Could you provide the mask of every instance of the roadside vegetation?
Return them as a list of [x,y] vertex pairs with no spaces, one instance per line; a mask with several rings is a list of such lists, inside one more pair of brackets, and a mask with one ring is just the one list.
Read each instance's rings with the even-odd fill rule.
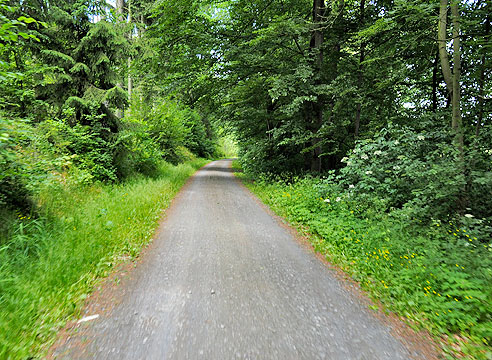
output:
[[[492,305],[492,245],[490,241],[490,228],[484,225],[484,220],[465,213],[463,217],[448,217],[444,220],[424,216],[425,210],[412,204],[402,209],[397,209],[388,205],[388,199],[381,200],[377,193],[363,191],[364,181],[352,183],[355,167],[336,176],[329,174],[325,176],[247,175],[239,173],[245,184],[252,191],[275,212],[286,219],[309,238],[315,250],[340,267],[362,286],[377,303],[382,303],[384,311],[393,311],[414,328],[427,328],[442,345],[446,359],[489,359],[492,354],[490,347],[492,324],[490,317]],[[348,161],[356,161],[354,154]],[[241,168],[236,161],[235,168]]]
[[[143,80],[128,68],[128,56],[149,51],[141,38],[144,25],[133,27],[120,17],[101,2],[59,1],[57,5],[0,0],[0,359],[41,358],[66,322],[77,317],[96,280],[107,274],[114,265],[135,258],[150,240],[165,209],[189,176],[211,158],[225,156],[226,139],[219,146],[217,131],[199,112],[167,92],[157,92],[155,83]],[[135,10],[145,11],[135,3]],[[135,39],[127,35],[134,31]]]
[[55,338],[57,332],[68,319],[77,318],[86,297],[91,292],[96,279],[105,276],[115,265],[136,258],[143,247],[151,240],[159,220],[173,197],[190,175],[208,161],[199,159],[175,166],[162,162],[153,178],[138,176],[117,185],[96,184],[69,188],[62,186],[45,188],[36,196],[41,208],[34,214],[14,213],[6,228],[7,236],[2,238],[0,249],[0,292],[1,296],[0,319],[0,358],[27,358],[35,354],[42,355]]
[[[157,215],[188,174],[206,158],[238,156],[252,189],[275,210],[310,233],[317,249],[341,266],[390,309],[448,341],[448,358],[490,359],[492,316],[492,199],[491,2],[455,0],[287,0],[187,1],[95,0],[26,1],[0,0],[0,317],[0,356],[38,356],[52,335],[77,308],[95,276],[119,256],[135,256],[155,224]],[[128,229],[127,218],[139,225]]]

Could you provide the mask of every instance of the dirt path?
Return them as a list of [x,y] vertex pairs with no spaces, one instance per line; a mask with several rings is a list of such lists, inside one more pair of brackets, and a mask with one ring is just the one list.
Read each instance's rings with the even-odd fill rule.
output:
[[114,359],[297,359],[385,359],[392,360],[418,358],[418,354],[409,352],[401,341],[391,335],[391,328],[376,319],[359,299],[341,285],[331,270],[304,247],[254,200],[245,188],[236,181],[229,167],[231,161],[224,160],[211,163],[198,172],[177,198],[150,250],[144,255],[143,260],[119,286],[111,309],[103,309],[99,318],[79,325],[73,335],[55,350],[55,358]]

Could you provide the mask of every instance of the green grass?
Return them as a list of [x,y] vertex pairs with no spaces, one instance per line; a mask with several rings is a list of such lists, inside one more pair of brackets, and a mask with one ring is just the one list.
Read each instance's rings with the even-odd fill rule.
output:
[[278,180],[262,180],[252,181],[241,174],[247,186],[279,215],[285,218],[308,236],[317,251],[325,255],[329,261],[338,265],[359,282],[372,298],[381,302],[387,310],[393,311],[405,319],[413,326],[426,328],[442,342],[446,358],[490,359],[492,355],[489,345],[492,333],[492,258],[489,247],[474,237],[471,229],[437,221],[429,225],[419,225],[407,219],[398,218],[395,214],[380,213],[374,205],[360,204],[328,187],[323,186],[321,179],[311,178],[298,179],[289,182]]
[[163,210],[167,207],[173,197],[192,173],[208,161],[197,160],[177,166],[162,164],[159,176],[153,179],[137,178],[119,185],[98,185],[70,191],[60,188],[43,191],[38,200],[42,216],[34,219],[18,214],[17,219],[9,224],[9,236],[0,239],[0,358],[24,359],[29,357],[40,358],[55,339],[57,331],[70,319],[78,316],[85,298],[90,292],[97,278],[107,275],[111,267],[129,257],[134,258],[151,239]]

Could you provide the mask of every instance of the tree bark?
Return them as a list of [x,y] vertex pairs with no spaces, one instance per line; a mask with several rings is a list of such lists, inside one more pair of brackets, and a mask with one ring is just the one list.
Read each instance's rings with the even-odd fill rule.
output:
[[485,39],[482,51],[481,62],[480,76],[479,83],[478,106],[478,114],[475,132],[475,135],[478,137],[483,120],[483,116],[484,112],[483,110],[484,104],[484,89],[485,79],[486,57],[486,49],[490,36],[490,14],[488,14],[486,18],[485,29],[485,34],[484,39]]
[[[360,46],[360,52],[358,69],[358,73],[357,86],[359,91],[363,90],[362,89],[363,81],[363,66],[362,64],[365,58],[365,42],[362,42]],[[357,103],[356,114],[354,126],[354,137],[356,140],[359,136],[360,121],[361,113],[361,104],[360,99]],[[360,28],[364,25],[365,0],[361,0],[360,5],[360,11],[359,26]]]
[[461,101],[461,90],[460,86],[461,70],[461,55],[460,32],[460,18],[458,1],[454,1],[451,5],[452,20],[453,26],[453,79],[452,102],[452,127],[455,133],[457,145],[460,151],[461,156],[463,156],[463,135],[462,124]]
[[[464,151],[462,121],[461,106],[461,89],[460,85],[461,67],[460,19],[459,8],[459,0],[451,0],[451,8],[453,31],[452,30],[453,48],[453,70],[451,71],[449,60],[446,48],[447,18],[448,0],[441,0],[440,9],[438,32],[439,52],[444,79],[451,99],[452,117],[451,127],[454,134],[454,144],[458,150],[459,154],[459,160],[456,171],[462,175],[466,176],[466,172],[464,158]],[[457,209],[459,213],[463,213],[467,203],[467,188],[465,184],[461,190],[461,194],[457,202]]]
[[[124,0],[116,0],[116,13],[119,21],[123,21],[124,19],[124,15],[123,17],[124,11]],[[122,108],[118,108],[115,115],[119,118],[122,118],[124,115],[124,111]],[[122,89],[123,89],[123,81],[121,80],[117,82],[117,86]]]
[[439,55],[441,62],[441,66],[444,79],[445,83],[449,93],[452,94],[453,87],[452,82],[452,74],[447,51],[446,46],[447,15],[448,9],[448,0],[441,0],[440,5],[439,17],[438,28],[438,45]]
[[434,61],[433,67],[432,86],[432,111],[435,113],[437,110],[437,99],[438,79],[438,72],[439,56],[439,52],[437,48],[436,55]]
[[[323,32],[321,28],[321,25],[325,11],[325,4],[324,0],[313,0],[312,18],[314,26],[314,30],[312,34],[310,45],[311,49],[315,51],[316,55],[315,64],[315,71],[318,76],[318,80],[316,80],[316,84],[320,83],[321,68],[323,63],[323,54],[322,47],[324,38],[323,37]],[[318,100],[312,104],[312,109],[311,130],[313,134],[313,138],[311,142],[312,149],[313,147],[310,167],[312,171],[321,171],[321,140],[317,134],[322,125],[323,119],[323,103],[318,94]]]
[[451,99],[452,115],[452,121],[451,126],[455,136],[455,143],[460,153],[460,155],[463,159],[463,135],[462,122],[460,88],[461,64],[460,24],[459,4],[457,0],[452,0],[451,7],[453,30],[453,70],[452,72],[446,47],[448,0],[441,0],[440,5],[438,29],[438,42],[439,54],[443,76]]
[[124,0],[116,0],[116,13],[118,16],[118,18],[121,22],[124,18],[124,4],[125,4]]
[[[127,85],[128,96],[131,97],[132,93],[133,86],[133,82],[130,71],[132,62],[132,60],[131,56],[129,56],[127,61],[128,65],[128,87]],[[128,0],[128,23],[131,25],[132,22],[131,0]],[[133,32],[133,28],[134,27],[130,26],[130,28],[128,36],[128,40],[131,44]]]

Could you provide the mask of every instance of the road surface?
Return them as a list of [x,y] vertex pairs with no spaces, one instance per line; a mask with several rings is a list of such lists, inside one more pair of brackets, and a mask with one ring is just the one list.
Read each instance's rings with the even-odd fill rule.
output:
[[[55,351],[56,358],[113,359],[315,359],[346,360],[350,359],[407,360],[416,355],[391,334],[391,329],[375,317],[364,303],[338,281],[333,272],[261,206],[234,177],[228,160],[214,161],[197,172],[175,201],[163,223],[153,245],[137,268],[132,270],[131,280],[122,284],[124,296],[113,308],[96,319],[80,325],[78,333]],[[78,340],[82,336],[81,346],[70,346]]]

